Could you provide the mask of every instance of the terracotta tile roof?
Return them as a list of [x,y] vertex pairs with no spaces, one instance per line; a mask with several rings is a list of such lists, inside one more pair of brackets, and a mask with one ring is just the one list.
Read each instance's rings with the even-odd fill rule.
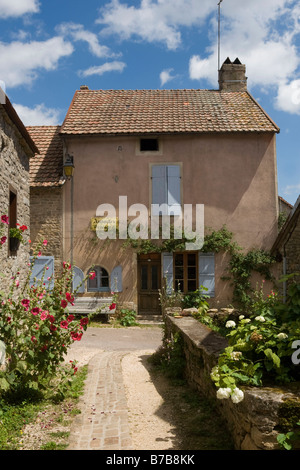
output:
[[233,92],[208,90],[97,90],[81,89],[76,91],[61,130],[63,134],[76,134],[80,135],[97,134],[134,134],[228,132],[280,132],[276,125],[247,91],[239,92]]
[[60,186],[63,173],[63,147],[62,140],[59,134],[60,126],[31,126],[26,128],[39,149],[40,154],[35,156],[30,162],[30,186]]

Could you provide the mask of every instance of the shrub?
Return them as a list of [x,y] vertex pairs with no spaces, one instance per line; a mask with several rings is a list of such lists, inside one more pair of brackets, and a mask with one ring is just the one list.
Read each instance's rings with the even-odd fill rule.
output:
[[[19,287],[19,283],[13,279],[8,295],[2,295],[1,302],[0,333],[0,340],[4,343],[6,357],[4,370],[0,371],[0,390],[15,392],[20,389],[31,389],[38,390],[44,387],[49,387],[51,379],[55,379],[55,386],[57,391],[62,393],[74,374],[77,370],[75,362],[67,367],[63,367],[66,352],[74,341],[79,341],[89,322],[89,317],[76,318],[68,313],[68,305],[73,304],[75,293],[72,293],[72,268],[70,264],[63,263],[61,275],[54,278],[48,277],[50,287],[46,288],[44,281],[48,267],[46,267],[40,281],[36,279],[34,285],[30,285],[31,271],[30,269],[23,288]],[[37,249],[38,255],[34,255],[32,266],[40,253],[41,246],[48,244],[45,240]]]

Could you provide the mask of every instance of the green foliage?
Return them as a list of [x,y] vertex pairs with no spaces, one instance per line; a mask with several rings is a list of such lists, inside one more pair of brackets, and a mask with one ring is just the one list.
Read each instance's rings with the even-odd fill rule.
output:
[[208,289],[202,286],[200,288],[193,292],[188,292],[190,293],[183,295],[182,306],[184,308],[193,308],[191,307],[197,308],[199,313],[201,314],[206,313],[209,308],[209,305],[206,299],[210,298],[209,297],[209,296],[204,294],[204,292],[208,290]]
[[[221,390],[233,389],[239,385],[259,386],[277,383],[284,384],[300,380],[300,370],[292,361],[293,343],[300,338],[300,318],[299,285],[292,285],[289,290],[288,305],[293,306],[290,310],[278,300],[277,295],[273,292],[265,299],[262,295],[262,289],[256,293],[255,300],[252,306],[252,313],[247,317],[240,315],[237,325],[235,321],[227,321],[226,326],[229,330],[228,336],[228,346],[219,357],[218,364],[212,371],[211,378]],[[298,312],[298,320],[294,316],[296,308]],[[281,315],[284,309],[285,316]]]
[[[76,318],[68,313],[68,305],[73,303],[74,297],[72,290],[72,269],[68,263],[64,263],[61,276],[47,279],[54,281],[51,289],[45,287],[43,279],[47,277],[45,269],[40,281],[36,280],[35,285],[30,285],[31,269],[29,273],[23,287],[13,279],[8,295],[1,298],[0,339],[5,345],[6,360],[3,368],[0,372],[0,392],[15,392],[21,389],[40,390],[45,387],[49,387],[52,379],[55,379],[55,388],[57,393],[63,394],[77,369],[74,363],[67,368],[63,367],[64,357],[72,343],[81,339],[83,333],[86,329],[90,317]],[[33,265],[38,255],[35,255],[32,264]],[[36,250],[40,253],[41,244]]]
[[136,313],[134,310],[128,309],[121,309],[117,316],[117,320],[120,325],[127,327],[133,326],[137,325],[136,317]]
[[162,346],[158,349],[151,359],[155,365],[160,367],[168,377],[174,380],[179,381],[183,381],[184,379],[185,364],[186,364],[184,351],[183,348],[183,339],[180,333],[175,333],[171,339],[164,337]]

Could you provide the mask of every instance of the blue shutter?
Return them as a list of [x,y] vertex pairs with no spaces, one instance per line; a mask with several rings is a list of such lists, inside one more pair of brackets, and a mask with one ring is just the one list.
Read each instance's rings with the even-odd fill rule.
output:
[[208,289],[203,292],[211,297],[215,297],[215,266],[214,253],[203,253],[199,252],[198,272],[199,278],[199,288],[202,286]]
[[120,266],[116,266],[112,271],[110,277],[110,283],[111,291],[114,292],[122,292],[122,266],[118,265]]
[[[160,205],[163,204],[167,204],[167,173],[165,165],[153,165],[152,168],[152,204],[156,204]],[[153,215],[159,215],[159,212],[153,208]],[[162,213],[162,215],[168,215],[163,213]]]
[[80,293],[84,293],[85,291],[85,286],[83,282],[84,276],[85,278],[83,271],[79,268],[76,266],[74,266],[73,269],[73,292]]
[[169,215],[173,214],[176,215],[181,215],[181,187],[180,180],[181,182],[180,173],[180,167],[177,165],[168,165],[167,168],[167,185],[168,191],[167,198],[167,202],[169,206],[172,206],[172,211],[170,210],[171,208],[169,207]]
[[[31,264],[34,260],[34,265],[32,266],[31,273],[30,282],[30,286],[34,285],[35,286],[42,283],[45,283],[45,288],[51,290],[54,285],[54,257],[41,256],[35,259],[35,261],[33,257],[30,257]],[[48,277],[52,278],[48,281]],[[47,270],[46,268],[50,268]]]
[[171,253],[163,253],[163,276],[166,280],[166,293],[167,295],[171,295],[173,290],[173,254]]

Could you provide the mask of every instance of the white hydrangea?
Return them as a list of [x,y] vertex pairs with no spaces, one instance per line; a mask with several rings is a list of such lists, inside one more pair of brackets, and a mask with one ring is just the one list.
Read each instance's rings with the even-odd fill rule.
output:
[[258,316],[254,318],[256,319],[255,320],[262,322],[266,321],[264,320],[266,319],[262,316]]
[[235,360],[240,360],[238,359],[242,356],[242,352],[238,351],[232,351],[234,352],[230,353],[230,357]]
[[218,399],[228,399],[230,396],[232,392],[231,388],[220,388],[217,390],[217,394],[216,394]]
[[228,328],[233,328],[237,325],[236,324],[234,321],[230,320],[226,322],[225,327]]
[[288,335],[284,333],[279,333],[277,336],[278,339],[282,340],[288,338]]
[[245,318],[244,315],[240,315],[239,318],[239,320],[241,320]]
[[236,387],[233,391],[231,395],[231,399],[234,404],[241,402],[244,398],[244,393],[243,391]]

